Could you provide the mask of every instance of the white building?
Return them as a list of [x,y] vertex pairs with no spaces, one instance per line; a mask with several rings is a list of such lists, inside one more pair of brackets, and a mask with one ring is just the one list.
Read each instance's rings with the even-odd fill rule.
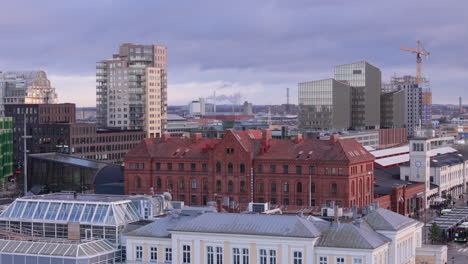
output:
[[425,255],[433,256],[434,263],[442,263],[446,258],[446,246],[432,247],[422,247],[422,223],[385,209],[377,209],[361,219],[357,219],[352,223],[331,223],[311,216],[305,217],[294,215],[237,214],[221,213],[205,213],[200,215],[188,214],[173,215],[156,220],[155,222],[126,234],[127,263],[142,263],[217,264],[284,264],[288,263],[301,264],[388,264],[418,263],[418,250],[423,249]]
[[188,106],[189,110],[189,114],[194,117],[197,116],[201,116],[205,115],[206,111],[205,100],[204,98],[199,98],[199,100],[190,102]]
[[451,148],[446,146],[452,145],[454,141],[454,137],[441,137],[437,138],[427,137],[416,137],[410,140],[410,146],[409,163],[405,165],[400,166],[400,179],[402,180],[425,183],[426,188],[425,193],[427,207],[432,203],[433,199],[440,197],[445,198],[449,195],[455,200],[459,199],[459,196],[468,190],[467,182],[468,180],[467,157],[460,153],[447,153],[446,149]]

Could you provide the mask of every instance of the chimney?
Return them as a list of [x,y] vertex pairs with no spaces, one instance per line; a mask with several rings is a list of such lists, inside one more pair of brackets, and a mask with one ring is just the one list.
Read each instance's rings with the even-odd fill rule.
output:
[[193,141],[197,141],[201,139],[202,139],[202,134],[200,133],[194,133],[192,136]]
[[302,134],[298,134],[295,139],[295,143],[299,143],[303,141],[303,135]]
[[262,130],[262,138],[263,140],[267,140],[267,141],[271,139],[272,139],[272,133],[270,129],[264,129],[266,130]]
[[163,134],[162,134],[161,138],[163,142],[166,142],[170,137],[171,139],[171,135],[169,133],[165,133]]
[[330,145],[333,145],[338,142],[339,138],[339,135],[338,134],[334,134],[330,136]]

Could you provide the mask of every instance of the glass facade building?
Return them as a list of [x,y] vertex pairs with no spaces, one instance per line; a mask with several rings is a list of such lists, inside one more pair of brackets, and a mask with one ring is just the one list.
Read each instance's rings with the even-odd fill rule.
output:
[[13,175],[13,122],[12,118],[6,117],[0,117],[0,180],[4,180],[5,178]]

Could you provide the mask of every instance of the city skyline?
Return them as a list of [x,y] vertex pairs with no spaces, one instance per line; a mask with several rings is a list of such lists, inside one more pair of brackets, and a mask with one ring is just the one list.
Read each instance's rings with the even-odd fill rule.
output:
[[[2,33],[9,36],[0,45],[7,52],[3,53],[0,62],[0,71],[31,70],[42,69],[46,71],[59,96],[59,102],[72,102],[80,106],[95,106],[95,62],[104,59],[101,54],[110,54],[118,45],[129,42],[143,44],[164,45],[168,47],[168,101],[170,105],[185,104],[198,97],[212,95],[217,88],[217,94],[230,94],[241,91],[244,100],[252,101],[257,104],[278,104],[286,102],[286,87],[291,88],[292,103],[297,103],[297,83],[327,78],[331,66],[366,60],[380,68],[386,83],[392,75],[415,75],[416,67],[413,55],[398,49],[401,46],[415,47],[416,40],[421,40],[424,46],[432,55],[428,61],[423,60],[423,74],[430,79],[435,103],[457,103],[458,96],[463,96],[468,77],[465,73],[468,65],[466,59],[459,55],[467,50],[462,44],[468,39],[468,33],[463,33],[468,21],[464,14],[468,6],[442,5],[437,1],[424,1],[424,5],[402,1],[393,1],[389,3],[376,3],[369,1],[346,3],[335,1],[317,4],[303,1],[291,3],[272,1],[265,3],[253,3],[246,1],[238,1],[234,3],[220,3],[216,1],[207,1],[200,3],[185,2],[183,6],[179,3],[144,1],[140,6],[130,1],[112,1],[63,3],[59,1],[34,2],[30,0],[4,3],[3,9],[8,11],[0,19]],[[132,21],[142,21],[137,28]]]

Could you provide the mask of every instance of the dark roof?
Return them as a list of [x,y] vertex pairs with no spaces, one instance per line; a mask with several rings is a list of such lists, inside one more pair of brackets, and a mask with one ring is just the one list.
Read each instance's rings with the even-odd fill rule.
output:
[[373,249],[381,246],[389,241],[389,239],[376,232],[364,221],[358,221],[355,223],[338,223],[334,222],[316,223],[316,225],[325,225],[326,227],[322,232],[317,246],[322,247],[352,248],[361,249]]
[[125,194],[124,191],[124,171],[122,166],[118,165],[110,165],[101,169],[95,174],[93,184],[94,182],[94,193],[99,194],[106,194],[121,195]]
[[380,208],[365,216],[364,219],[374,230],[387,230],[396,231],[401,229],[412,224],[417,223],[417,221],[399,214],[392,211]]
[[468,158],[468,157],[461,153],[448,153],[446,154],[438,155],[431,158],[431,162],[430,166],[433,167],[454,166],[452,165],[460,164],[464,163]]
[[374,185],[374,194],[392,194],[392,189],[398,186],[404,185],[409,188],[423,184],[424,183],[417,183],[401,180],[400,179],[400,174],[394,174],[396,171],[392,168],[375,168],[374,173],[375,180]]
[[109,165],[116,165],[111,163],[82,158],[75,157],[70,155],[59,153],[49,153],[29,154],[28,157],[30,158],[39,159],[54,162],[77,166],[86,168],[95,169],[100,169],[105,167]]
[[272,215],[250,214],[211,213],[206,213],[191,220],[184,223],[179,224],[171,230],[176,231],[193,232],[214,233],[237,234],[256,235],[273,236],[290,237],[311,238],[318,237],[320,233],[313,223],[304,218],[294,215]]

